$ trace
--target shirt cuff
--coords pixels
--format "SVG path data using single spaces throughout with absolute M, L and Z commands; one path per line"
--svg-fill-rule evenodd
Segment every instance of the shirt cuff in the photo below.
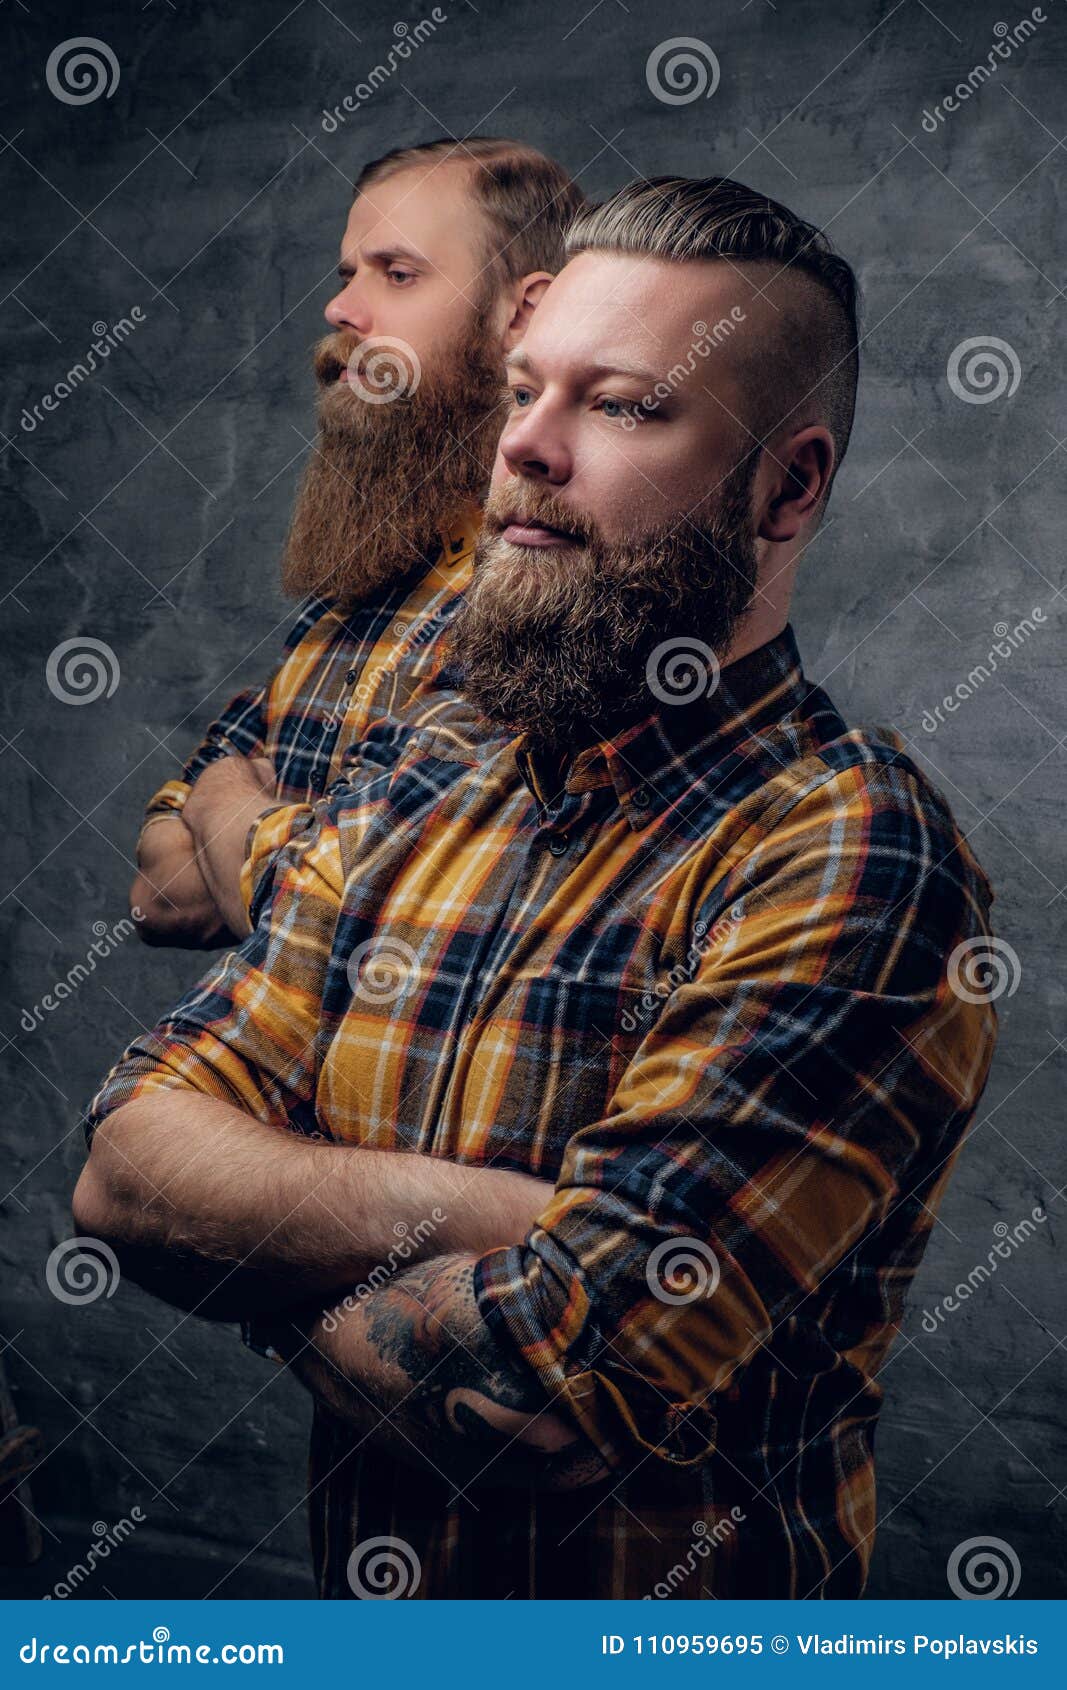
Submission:
M 146 821 L 158 815 L 180 815 L 191 790 L 191 783 L 182 779 L 173 779 L 166 782 L 153 796 L 146 807 L 145 816 Z
M 673 1468 L 694 1466 L 706 1460 L 717 1446 L 718 1418 L 707 1400 L 676 1401 L 620 1359 L 610 1343 L 604 1343 L 585 1366 L 571 1358 L 558 1330 L 549 1332 L 540 1305 L 548 1279 L 542 1262 L 535 1260 L 536 1279 L 527 1265 L 534 1255 L 527 1245 L 496 1248 L 479 1259 L 474 1270 L 474 1291 L 479 1311 L 494 1339 L 505 1353 L 533 1370 L 548 1396 L 563 1406 L 610 1467 L 626 1469 L 651 1454 Z M 552 1275 L 550 1283 L 559 1287 L 559 1324 L 578 1322 L 583 1334 L 591 1323 L 586 1292 L 577 1276 L 569 1285 L 560 1284 Z

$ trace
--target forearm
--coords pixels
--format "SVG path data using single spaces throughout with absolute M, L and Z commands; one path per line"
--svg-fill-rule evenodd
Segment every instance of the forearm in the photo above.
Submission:
M 74 1200 L 78 1228 L 128 1253 L 128 1275 L 162 1296 L 170 1274 L 180 1295 L 169 1299 L 186 1307 L 190 1274 L 213 1295 L 201 1312 L 223 1319 L 291 1306 L 348 1289 L 392 1256 L 401 1238 L 413 1259 L 460 1249 L 484 1250 L 522 1237 L 550 1194 L 549 1186 L 518 1173 L 466 1167 L 427 1157 L 316 1141 L 271 1127 L 240 1110 L 196 1092 L 177 1089 L 151 1093 L 123 1106 L 101 1121 Z
M 314 1395 L 370 1443 L 416 1468 L 424 1463 L 462 1491 L 476 1482 L 566 1491 L 603 1480 L 609 1469 L 566 1413 L 555 1408 L 533 1374 L 520 1363 L 503 1356 L 480 1316 L 472 1287 L 476 1256 L 463 1254 L 437 1258 L 405 1270 L 358 1301 L 341 1316 L 294 1321 L 290 1333 L 289 1364 Z
M 196 858 L 206 889 L 230 931 L 239 937 L 246 936 L 251 929 L 240 888 L 240 880 L 249 828 L 262 812 L 265 800 L 260 794 L 234 802 L 216 802 L 207 813 L 202 813 L 198 825 L 193 828 L 193 841 Z
M 179 814 L 153 821 L 143 829 L 138 845 L 138 870 L 130 891 L 130 910 L 139 910 L 138 931 L 146 944 L 209 948 L 227 943 L 234 935 L 216 906 L 197 859 L 194 837 Z

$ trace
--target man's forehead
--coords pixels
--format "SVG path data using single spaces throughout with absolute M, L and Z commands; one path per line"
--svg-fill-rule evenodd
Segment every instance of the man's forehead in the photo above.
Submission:
M 411 168 L 379 182 L 372 183 L 355 197 L 349 210 L 341 247 L 401 245 L 425 251 L 434 244 L 447 240 L 456 227 L 456 203 L 466 196 L 461 172 L 443 165 L 434 170 Z
M 758 296 L 759 279 L 724 262 L 691 261 L 679 262 L 636 254 L 593 251 L 579 254 L 566 265 L 548 287 L 517 350 L 523 367 L 537 364 L 560 369 L 580 365 L 661 370 L 686 354 L 695 339 L 705 337 L 721 325 L 715 337 L 718 346 L 744 325 Z

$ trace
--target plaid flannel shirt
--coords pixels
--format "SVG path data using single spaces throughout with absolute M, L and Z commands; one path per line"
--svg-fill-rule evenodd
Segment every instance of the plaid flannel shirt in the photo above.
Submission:
M 491 1465 L 467 1498 L 394 1464 L 316 1404 L 309 1479 L 314 1557 L 322 1595 L 351 1597 L 345 1570 L 354 1545 L 379 1536 L 405 1540 L 420 1560 L 419 1597 L 860 1596 L 875 1529 L 874 1434 L 882 1393 L 878 1379 L 951 1167 L 985 1084 L 996 1030 L 992 1003 L 959 987 L 961 961 L 988 943 L 989 884 L 939 795 L 889 730 L 849 730 L 824 691 L 807 683 L 791 630 L 726 668 L 712 697 L 669 708 L 574 757 L 562 792 L 529 743 L 435 724 L 400 739 L 379 723 L 362 749 L 361 783 L 313 810 L 279 812 L 273 852 L 264 831 L 249 941 L 211 970 L 154 1032 L 131 1045 L 92 1104 L 86 1129 L 124 1101 L 177 1085 L 225 1099 L 282 1128 L 537 1173 L 557 1189 L 525 1241 L 487 1253 L 475 1269 L 479 1308 L 502 1352 L 533 1371 L 601 1453 L 611 1478 L 567 1495 L 494 1489 Z
M 451 620 L 469 583 L 481 513 L 474 503 L 465 507 L 438 531 L 436 555 L 385 591 L 346 611 L 331 599 L 313 597 L 305 602 L 286 640 L 282 661 L 266 685 L 241 691 L 233 697 L 184 766 L 180 778 L 168 780 L 148 801 L 144 824 L 158 816 L 179 815 L 193 784 L 210 762 L 232 754 L 272 759 L 281 801 L 317 799 L 339 774 L 346 747 L 358 741 L 378 711 L 380 698 L 396 718 L 432 669 L 436 636 Z

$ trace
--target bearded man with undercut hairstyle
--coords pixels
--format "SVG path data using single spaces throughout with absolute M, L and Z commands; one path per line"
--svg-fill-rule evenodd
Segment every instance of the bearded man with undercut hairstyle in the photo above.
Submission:
M 91 1152 L 74 1197 L 77 1228 L 111 1244 L 128 1275 L 179 1305 L 221 1319 L 254 1315 L 315 1402 L 308 1493 L 317 1584 L 325 1597 L 860 1597 L 876 1530 L 874 1445 L 885 1364 L 945 1186 L 985 1085 L 997 1025 L 992 1000 L 961 987 L 961 964 L 989 949 L 990 886 L 947 806 L 893 731 L 852 726 L 804 671 L 788 612 L 795 573 L 823 514 L 851 432 L 859 362 L 855 276 L 816 228 L 735 181 L 664 178 L 634 183 L 574 222 L 564 265 L 506 360 L 511 391 L 469 589 L 423 719 L 399 742 L 379 720 L 361 748 L 361 779 L 317 806 L 281 807 L 256 827 L 248 871 L 252 935 L 116 1064 L 87 1114 Z M 740 326 L 690 369 L 695 334 L 728 320 Z

